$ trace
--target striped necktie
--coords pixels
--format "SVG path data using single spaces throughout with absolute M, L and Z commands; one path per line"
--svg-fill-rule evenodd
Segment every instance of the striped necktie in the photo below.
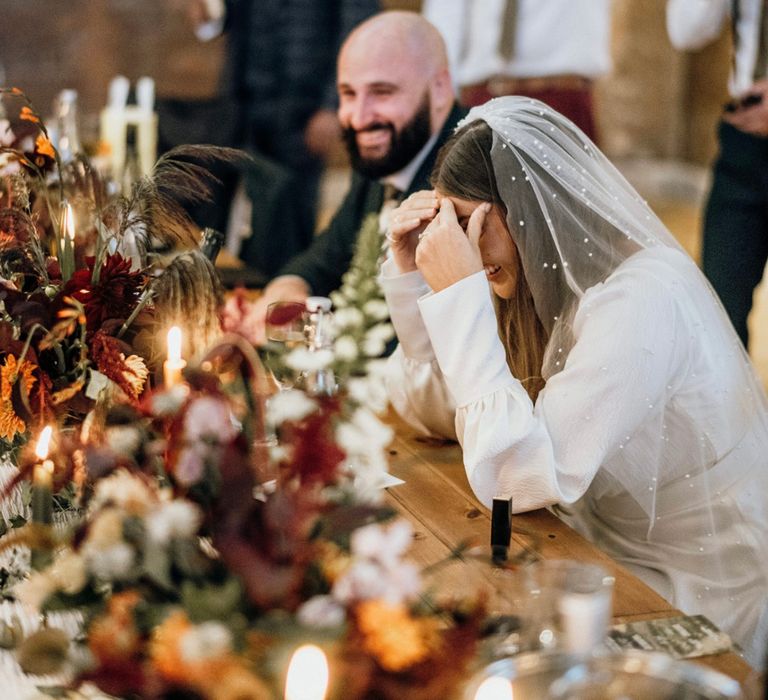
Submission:
M 509 62 L 514 58 L 515 46 L 515 39 L 517 24 L 517 15 L 518 5 L 517 0 L 506 0 L 505 9 L 502 18 L 502 23 L 501 32 L 498 49 L 499 54 L 505 61 Z

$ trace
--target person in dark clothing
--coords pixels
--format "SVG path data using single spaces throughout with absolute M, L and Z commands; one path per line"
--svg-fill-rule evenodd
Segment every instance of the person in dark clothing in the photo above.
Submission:
M 232 169 L 220 173 L 224 185 L 216 195 L 225 201 L 232 197 L 239 176 L 243 177 L 245 191 L 253 205 L 254 240 L 244 241 L 240 254 L 241 259 L 271 276 L 288 257 L 309 244 L 314 234 L 319 182 L 329 149 L 338 141 L 339 126 L 336 115 L 335 60 L 344 38 L 359 23 L 380 10 L 378 0 L 225 0 L 222 16 L 213 19 L 209 14 L 213 4 L 204 0 L 193 0 L 189 12 L 198 29 L 206 26 L 206 39 L 224 31 L 227 36 L 227 55 L 222 77 L 222 92 L 235 110 L 234 140 L 228 145 L 245 149 L 257 155 L 256 164 L 242 172 Z M 277 251 L 260 236 L 266 213 L 288 202 L 287 187 L 291 190 L 290 200 L 293 210 L 289 226 L 291 232 Z M 225 229 L 227 211 L 219 211 L 218 220 L 207 220 L 205 224 Z M 280 222 L 273 221 L 266 226 L 272 228 Z
M 326 295 L 338 287 L 352 257 L 359 229 L 365 217 L 392 202 L 384 192 L 396 190 L 399 198 L 427 188 L 437 152 L 465 112 L 455 102 L 443 40 L 435 27 L 417 13 L 401 11 L 382 12 L 364 22 L 353 31 L 343 45 L 338 59 L 337 84 L 339 99 L 338 115 L 353 167 L 350 189 L 327 229 L 318 235 L 308 249 L 290 261 L 267 287 L 249 318 L 255 326 L 251 337 L 263 341 L 265 309 L 273 301 L 305 299 L 309 295 Z

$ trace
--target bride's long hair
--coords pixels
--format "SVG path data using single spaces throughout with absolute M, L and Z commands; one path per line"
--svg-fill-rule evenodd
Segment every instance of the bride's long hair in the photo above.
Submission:
M 497 189 L 490 157 L 492 142 L 492 131 L 485 122 L 475 121 L 456 132 L 441 149 L 433 172 L 432 185 L 444 195 L 453 196 L 472 201 L 490 202 L 500 210 L 502 220 L 507 222 L 507 211 Z M 498 323 L 498 331 L 505 348 L 508 365 L 513 375 L 520 380 L 533 402 L 545 383 L 542 374 L 542 363 L 548 339 L 548 335 L 537 313 L 531 291 L 521 265 L 519 272 L 518 282 L 514 297 L 507 299 L 493 295 Z

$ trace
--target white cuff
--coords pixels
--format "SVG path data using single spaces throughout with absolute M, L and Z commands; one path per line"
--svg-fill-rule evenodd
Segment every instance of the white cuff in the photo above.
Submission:
M 379 280 L 385 295 L 391 319 L 404 354 L 408 358 L 423 362 L 432 362 L 435 357 L 426 329 L 422 321 L 417 305 L 418 299 L 431 291 L 419 270 L 401 274 L 393 259 L 389 258 L 382 265 Z
M 481 271 L 459 281 L 444 290 L 419 299 L 419 308 L 440 367 L 458 407 L 464 406 L 480 399 L 484 395 L 519 384 L 512 375 L 506 362 L 505 350 L 499 338 L 497 320 L 485 274 Z

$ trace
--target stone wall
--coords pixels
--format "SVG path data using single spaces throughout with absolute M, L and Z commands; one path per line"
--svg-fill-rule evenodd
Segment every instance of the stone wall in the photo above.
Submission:
M 184 12 L 185 0 L 4 0 L 0 25 L 0 62 L 5 66 L 6 83 L 22 87 L 45 114 L 59 88 L 74 87 L 80 91 L 83 114 L 94 115 L 104 103 L 108 81 L 119 72 L 134 80 L 144 74 L 156 78 L 158 95 L 194 98 L 214 96 L 223 53 L 222 39 L 204 45 L 194 38 Z M 664 0 L 614 0 L 613 73 L 599 83 L 598 110 L 603 146 L 610 155 L 621 158 L 685 159 L 706 164 L 714 154 L 714 125 L 726 92 L 724 88 L 729 62 L 728 37 L 701 52 L 685 55 L 673 50 L 667 39 L 664 24 Z M 384 0 L 385 7 L 418 9 L 419 0 Z M 96 129 L 93 116 L 84 124 L 86 131 Z

